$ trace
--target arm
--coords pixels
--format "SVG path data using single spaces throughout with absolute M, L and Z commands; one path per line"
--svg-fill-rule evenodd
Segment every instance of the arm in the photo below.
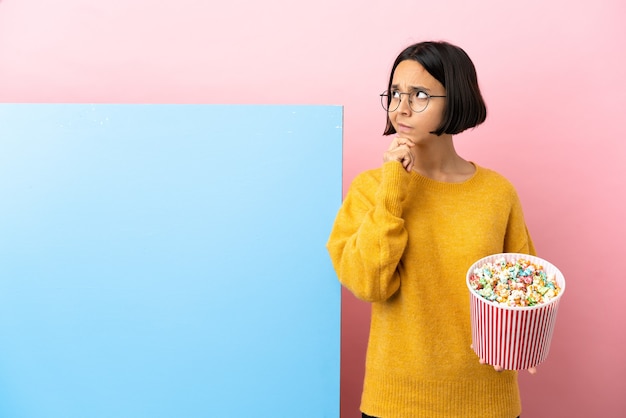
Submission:
M 503 252 L 511 252 L 536 255 L 534 244 L 528 230 L 524 217 L 521 203 L 517 194 L 515 191 L 513 191 L 512 204 L 509 215 L 505 238 Z
M 402 204 L 406 196 L 410 175 L 400 162 L 394 161 L 383 163 L 379 179 L 371 173 L 362 174 L 355 179 L 337 216 L 327 244 L 327 248 L 340 282 L 360 299 L 373 302 L 386 300 L 400 288 L 400 279 L 397 268 L 407 243 L 408 237 L 402 216 Z
M 521 203 L 516 192 L 512 190 L 512 203 L 511 210 L 509 214 L 508 221 L 504 243 L 503 252 L 509 252 L 536 255 L 536 251 L 524 219 Z M 493 365 L 494 369 L 499 372 L 504 370 L 501 365 Z M 528 369 L 529 374 L 535 374 L 538 370 L 534 367 Z M 485 364 L 485 359 L 479 359 L 480 364 Z

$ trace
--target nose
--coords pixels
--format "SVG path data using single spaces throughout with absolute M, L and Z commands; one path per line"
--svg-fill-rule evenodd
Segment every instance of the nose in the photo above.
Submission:
M 405 93 L 400 93 L 400 101 L 398 107 L 396 111 L 402 114 L 409 114 L 411 113 L 410 102 L 410 98 L 409 94 Z

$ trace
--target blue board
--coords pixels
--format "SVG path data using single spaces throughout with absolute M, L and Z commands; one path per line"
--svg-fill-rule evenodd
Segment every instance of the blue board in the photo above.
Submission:
M 0 116 L 0 418 L 312 417 L 339 417 L 340 289 L 324 247 L 341 198 L 342 107 L 332 106 L 159 105 L 2 104 Z

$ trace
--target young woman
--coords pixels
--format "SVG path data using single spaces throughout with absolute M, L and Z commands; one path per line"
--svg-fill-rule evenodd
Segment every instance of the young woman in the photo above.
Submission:
M 337 215 L 327 246 L 332 261 L 341 283 L 359 298 L 373 304 L 361 408 L 363 416 L 386 418 L 518 417 L 521 407 L 516 372 L 482 364 L 472 350 L 468 291 L 464 281 L 467 270 L 475 260 L 494 253 L 511 252 L 534 254 L 534 247 L 526 227 L 520 202 L 514 187 L 501 175 L 464 159 L 455 152 L 452 136 L 480 124 L 486 119 L 486 107 L 480 92 L 473 63 L 461 48 L 444 42 L 424 42 L 407 47 L 397 58 L 392 68 L 387 89 L 380 97 L 387 114 L 386 135 L 394 135 L 379 168 L 366 171 L 355 178 Z

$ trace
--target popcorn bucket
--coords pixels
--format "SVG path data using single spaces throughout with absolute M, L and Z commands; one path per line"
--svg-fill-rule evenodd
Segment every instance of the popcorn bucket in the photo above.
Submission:
M 512 253 L 502 253 L 485 257 L 472 264 L 467 273 L 466 283 L 470 292 L 470 311 L 473 349 L 480 359 L 484 359 L 487 364 L 501 366 L 505 369 L 512 370 L 519 370 L 534 367 L 543 362 L 548 354 L 556 320 L 559 301 L 565 289 L 565 281 L 564 277 L 557 267 L 545 260 L 531 255 Z M 493 263 L 502 258 L 514 262 L 520 259 L 524 259 L 536 265 L 542 266 L 547 275 L 554 275 L 560 291 L 555 297 L 544 303 L 532 306 L 511 306 L 484 298 L 470 285 L 470 279 L 475 269 L 483 266 L 487 263 Z

